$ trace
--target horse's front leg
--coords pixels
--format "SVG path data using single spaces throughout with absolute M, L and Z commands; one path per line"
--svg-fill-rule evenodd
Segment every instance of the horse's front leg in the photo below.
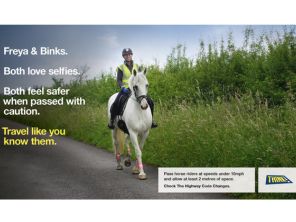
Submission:
M 117 133 L 118 129 L 116 127 L 113 131 L 112 129 L 112 135 L 114 150 L 117 163 L 117 165 L 116 169 L 118 170 L 122 170 L 123 168 L 121 164 L 121 157 L 120 153 L 119 144 L 118 131 Z
M 143 134 L 140 136 L 140 145 L 139 145 L 142 152 L 143 152 L 144 145 L 147 138 L 149 134 L 149 130 L 147 131 Z M 138 165 L 138 161 L 136 159 L 136 164 L 132 169 L 132 173 L 134 174 L 138 174 L 140 173 Z
M 139 168 L 139 173 L 138 178 L 142 180 L 147 179 L 147 177 L 145 173 L 143 168 L 142 157 L 142 152 L 139 145 L 137 137 L 137 134 L 131 131 L 130 132 L 130 139 L 135 149 L 136 157 L 137 158 L 136 163 L 138 170 Z
M 149 134 L 149 130 L 148 130 L 141 135 L 140 147 L 143 152 L 143 148 L 146 140 Z

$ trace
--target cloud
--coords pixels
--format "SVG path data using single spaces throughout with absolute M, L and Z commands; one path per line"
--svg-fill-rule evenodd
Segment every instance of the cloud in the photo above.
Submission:
M 106 35 L 98 37 L 98 40 L 105 44 L 105 45 L 110 47 L 112 48 L 116 48 L 120 46 L 118 39 L 119 38 L 115 35 Z

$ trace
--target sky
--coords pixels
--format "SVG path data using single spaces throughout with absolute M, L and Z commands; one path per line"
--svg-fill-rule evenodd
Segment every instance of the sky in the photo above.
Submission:
M 161 66 L 164 65 L 168 56 L 177 44 L 182 44 L 186 46 L 187 50 L 187 56 L 193 58 L 197 56 L 200 41 L 202 40 L 206 43 L 220 42 L 222 38 L 227 39 L 228 34 L 232 32 L 235 43 L 239 47 L 243 42 L 243 32 L 247 27 L 252 27 L 256 34 L 275 31 L 283 31 L 283 26 L 264 25 L 260 26 L 203 25 L 100 25 L 84 26 L 80 25 L 37 26 L 39 25 L 18 26 L 2 25 L 0 28 L 0 76 L 1 78 L 0 85 L 2 93 L 4 86 L 13 87 L 25 87 L 41 85 L 50 86 L 52 81 L 50 76 L 3 76 L 3 70 L 4 66 L 14 68 L 18 67 L 53 68 L 63 67 L 76 68 L 86 65 L 90 67 L 88 74 L 88 78 L 97 78 L 104 72 L 112 70 L 114 75 L 117 66 L 123 62 L 121 54 L 123 48 L 131 48 L 135 54 L 133 58 L 135 62 L 147 65 L 153 64 L 156 59 Z M 25 48 L 30 49 L 33 47 L 55 47 L 64 48 L 68 52 L 68 56 L 26 56 L 20 57 L 3 55 L 3 51 L 6 46 L 12 48 L 21 49 Z M 66 82 L 72 78 L 64 78 Z

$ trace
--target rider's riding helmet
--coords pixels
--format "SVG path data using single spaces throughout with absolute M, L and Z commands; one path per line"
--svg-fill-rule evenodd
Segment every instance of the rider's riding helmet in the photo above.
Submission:
M 122 56 L 130 54 L 132 55 L 133 53 L 131 49 L 129 48 L 124 48 L 122 52 Z

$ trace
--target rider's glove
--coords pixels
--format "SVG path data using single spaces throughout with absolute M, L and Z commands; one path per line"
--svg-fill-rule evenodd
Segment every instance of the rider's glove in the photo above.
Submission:
M 122 87 L 121 90 L 122 93 L 128 94 L 129 93 L 129 89 L 124 87 Z

